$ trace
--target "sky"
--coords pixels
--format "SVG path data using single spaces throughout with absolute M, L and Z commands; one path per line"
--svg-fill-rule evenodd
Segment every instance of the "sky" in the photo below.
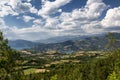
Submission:
M 101 34 L 109 32 L 120 32 L 120 0 L 0 0 L 0 30 L 3 31 L 5 37 L 11 40 L 21 39 L 33 41 L 38 40 L 45 39 L 53 37 L 63 36 L 67 36 L 88 35 Z

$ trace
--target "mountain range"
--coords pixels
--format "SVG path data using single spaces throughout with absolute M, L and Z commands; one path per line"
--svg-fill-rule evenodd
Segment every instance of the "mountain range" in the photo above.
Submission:
M 52 43 L 59 43 L 64 42 L 70 40 L 74 40 L 72 41 L 77 40 L 84 39 L 90 36 L 84 36 L 86 35 L 80 36 L 81 35 L 76 36 L 72 36 L 68 35 L 70 36 L 59 36 L 46 39 L 38 40 L 35 41 L 35 42 L 47 44 Z
M 9 44 L 12 48 L 17 49 L 28 49 L 37 50 L 42 52 L 50 50 L 54 50 L 66 53 L 71 53 L 77 51 L 81 51 L 85 50 L 86 51 L 101 50 L 105 50 L 109 40 L 108 39 L 106 36 L 106 34 L 103 35 L 89 36 L 88 37 L 86 36 L 79 37 L 81 36 L 74 37 L 70 37 L 70 36 L 65 38 L 64 36 L 62 40 L 62 37 L 58 38 L 57 36 L 57 38 L 53 38 L 49 39 L 43 41 L 43 43 L 39 41 L 34 42 L 23 40 L 21 40 L 9 41 Z M 112 35 L 111 36 L 115 38 L 117 42 L 114 44 L 118 47 L 120 47 L 120 33 L 112 33 Z

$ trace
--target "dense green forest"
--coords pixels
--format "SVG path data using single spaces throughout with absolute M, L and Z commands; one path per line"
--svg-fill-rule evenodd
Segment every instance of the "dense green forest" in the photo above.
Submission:
M 3 38 L 2 32 L 0 32 L 0 80 L 120 80 L 120 49 L 118 48 L 116 49 L 114 45 L 115 40 L 114 39 L 110 37 L 108 48 L 108 51 L 106 51 L 107 56 L 103 58 L 94 58 L 88 59 L 88 60 L 81 63 L 75 63 L 71 62 L 58 64 L 54 64 L 49 67 L 50 71 L 46 71 L 43 73 L 38 73 L 24 74 L 22 63 L 24 60 L 21 56 L 19 52 L 10 48 L 8 45 L 8 40 Z M 37 61 L 40 63 L 41 63 L 41 61 Z

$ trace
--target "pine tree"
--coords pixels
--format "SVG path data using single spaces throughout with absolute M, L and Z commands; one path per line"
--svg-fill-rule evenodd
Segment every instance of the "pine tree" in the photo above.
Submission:
M 3 38 L 3 35 L 1 31 L 0 32 L 0 80 L 7 80 L 5 79 L 9 80 L 10 80 L 10 79 L 13 75 L 12 74 L 17 70 L 15 70 L 18 64 L 17 63 L 18 59 L 19 61 L 20 56 L 16 51 L 10 48 L 10 46 L 8 46 L 8 40 Z

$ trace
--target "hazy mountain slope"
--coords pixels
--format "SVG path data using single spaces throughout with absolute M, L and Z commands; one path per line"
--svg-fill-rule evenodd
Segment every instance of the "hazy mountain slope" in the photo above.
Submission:
M 106 45 L 108 44 L 108 40 L 105 35 L 101 36 L 97 36 L 89 37 L 84 39 L 76 40 L 72 41 L 74 40 L 69 40 L 64 42 L 58 43 L 46 44 L 42 45 L 40 44 L 33 48 L 32 49 L 43 51 L 51 50 L 55 50 L 59 51 L 68 52 L 69 50 L 69 52 L 73 51 L 86 50 L 102 50 L 106 49 Z M 118 47 L 120 47 L 120 33 L 115 33 L 111 35 L 117 40 L 116 45 Z
M 10 46 L 15 49 L 22 49 L 34 47 L 34 46 L 38 44 L 35 43 L 30 41 L 22 40 L 13 40 L 15 41 L 11 40 L 10 39 L 9 44 Z
M 59 43 L 64 42 L 70 40 L 74 40 L 72 41 L 77 40 L 83 39 L 89 37 L 87 36 L 81 36 L 77 35 L 79 36 L 60 36 L 46 39 L 34 41 L 38 43 L 43 43 L 47 44 L 52 43 Z
M 74 39 L 62 42 L 56 43 L 51 43 L 45 44 L 41 43 L 37 43 L 29 41 L 22 40 L 10 41 L 9 40 L 9 45 L 13 48 L 18 49 L 22 49 L 29 48 L 35 50 L 44 51 L 42 52 L 50 50 L 55 50 L 63 52 L 70 52 L 84 50 L 102 50 L 106 49 L 106 46 L 108 42 L 108 40 L 105 35 L 98 35 L 100 36 L 95 36 L 84 38 L 79 38 L 78 36 L 78 39 Z M 112 35 L 117 41 L 116 43 L 117 47 L 120 47 L 120 33 L 113 33 Z

